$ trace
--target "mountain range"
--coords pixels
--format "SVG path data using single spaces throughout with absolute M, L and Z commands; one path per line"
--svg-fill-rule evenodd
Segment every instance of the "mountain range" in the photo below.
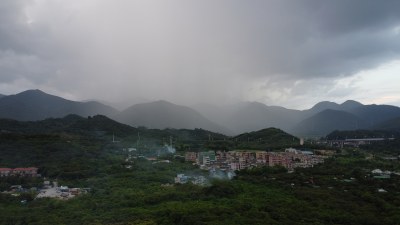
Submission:
M 45 93 L 39 90 L 28 90 L 15 95 L 10 95 L 0 98 L 0 118 L 9 118 L 24 121 L 32 121 L 45 119 L 51 117 L 62 117 L 69 114 L 75 114 L 83 116 L 95 115 L 96 114 L 101 114 L 109 116 L 116 114 L 118 112 L 113 108 L 95 101 L 86 102 L 82 102 L 67 100 L 63 98 Z
M 182 128 L 189 129 L 202 128 L 204 129 L 222 133 L 229 133 L 228 129 L 225 128 L 209 120 L 199 113 L 191 108 L 174 104 L 166 101 L 161 100 L 153 102 L 136 104 L 128 108 L 113 116 L 116 121 L 134 126 L 144 126 L 150 128 L 162 129 L 165 128 Z
M 314 137 L 323 136 L 335 130 L 373 129 L 386 128 L 380 124 L 393 119 L 400 118 L 400 108 L 395 106 L 385 105 L 364 105 L 351 99 L 341 104 L 326 101 L 318 103 L 311 108 L 306 110 L 295 110 L 277 106 L 269 106 L 256 102 L 246 102 L 233 105 L 224 108 L 211 106 L 206 104 L 194 106 L 197 110 L 211 120 L 218 121 L 221 125 L 226 127 L 235 133 L 249 132 L 267 127 L 276 127 L 284 130 L 289 133 L 305 137 Z
M 200 104 L 190 107 L 178 105 L 165 101 L 158 101 L 133 105 L 121 111 L 96 101 L 82 102 L 69 100 L 45 93 L 39 90 L 28 90 L 17 94 L 5 96 L 0 94 L 0 118 L 6 118 L 24 121 L 35 121 L 50 118 L 59 118 L 70 114 L 74 114 L 86 117 L 101 114 L 127 125 L 161 129 L 166 128 L 184 128 L 189 129 L 200 128 L 229 135 L 233 135 L 273 127 L 279 128 L 287 132 L 298 136 L 307 137 L 324 136 L 335 130 L 374 129 L 400 129 L 400 107 L 385 105 L 364 105 L 358 102 L 349 100 L 341 104 L 325 101 L 319 103 L 307 110 L 297 110 L 276 106 L 269 106 L 256 102 L 244 102 L 228 105 L 222 105 Z

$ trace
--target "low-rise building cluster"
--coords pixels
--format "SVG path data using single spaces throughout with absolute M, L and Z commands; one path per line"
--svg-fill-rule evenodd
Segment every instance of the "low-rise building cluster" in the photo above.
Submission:
M 67 186 L 58 186 L 58 182 L 56 181 L 51 182 L 47 180 L 45 180 L 41 186 L 28 188 L 24 187 L 21 185 L 11 185 L 8 190 L 2 192 L 2 193 L 7 194 L 9 194 L 13 196 L 20 196 L 21 193 L 28 193 L 37 194 L 35 198 L 51 198 L 64 199 L 64 200 L 72 198 L 76 196 L 90 192 L 90 188 L 70 188 Z
M 386 170 L 387 171 L 383 171 L 380 169 L 375 169 L 371 171 L 372 177 L 376 179 L 390 179 L 392 173 L 394 174 L 396 173 Z
M 42 187 L 36 197 L 37 198 L 50 198 L 65 199 L 69 199 L 79 195 L 88 193 L 91 190 L 88 188 L 70 188 L 67 186 L 58 186 L 58 182 L 54 181 L 53 180 L 52 185 L 50 181 L 44 181 L 43 189 Z
M 18 176 L 27 177 L 40 177 L 40 174 L 38 174 L 38 168 L 34 167 L 31 167 L 27 168 L 0 168 L 0 177 Z
M 185 160 L 192 162 L 198 165 L 203 169 L 215 169 L 232 170 L 232 171 L 261 166 L 282 166 L 288 169 L 289 171 L 299 167 L 305 168 L 308 167 L 312 167 L 317 164 L 322 163 L 329 156 L 315 155 L 310 151 L 301 151 L 293 148 L 289 148 L 282 152 L 251 151 L 218 151 L 196 152 L 187 152 L 185 155 Z
M 178 174 L 175 178 L 175 183 L 178 184 L 185 184 L 189 182 L 194 183 L 192 184 L 203 186 L 207 184 L 208 182 L 207 178 L 204 176 L 188 176 L 184 174 Z

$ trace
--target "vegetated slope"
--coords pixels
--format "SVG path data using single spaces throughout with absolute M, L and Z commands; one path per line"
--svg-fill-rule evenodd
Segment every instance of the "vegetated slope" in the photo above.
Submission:
M 351 112 L 351 110 L 354 110 L 360 107 L 361 107 L 365 106 L 359 102 L 352 100 L 348 100 L 343 103 L 341 104 L 340 105 L 338 109 L 344 111 Z
M 188 143 L 194 143 L 200 147 L 208 140 L 210 136 L 222 139 L 227 137 L 223 135 L 200 129 L 190 130 L 167 129 L 163 130 L 131 127 L 127 125 L 119 123 L 101 115 L 85 118 L 75 115 L 69 115 L 63 118 L 48 119 L 40 121 L 21 121 L 6 119 L 0 119 L 0 167 L 26 167 L 35 166 L 40 168 L 41 173 L 45 176 L 59 177 L 66 179 L 86 178 L 97 172 L 107 170 L 107 165 L 103 168 L 98 168 L 100 164 L 105 163 L 104 160 L 108 160 L 109 156 L 115 154 L 114 150 L 117 145 L 119 149 L 123 147 L 138 147 L 144 151 L 157 149 L 165 143 L 169 143 L 169 137 L 173 142 L 174 147 L 184 146 Z M 115 142 L 113 142 L 113 136 L 115 136 Z
M 297 125 L 293 128 L 292 133 L 297 135 L 304 136 L 324 136 L 333 131 L 334 130 L 353 130 L 367 127 L 364 121 L 358 117 L 350 113 L 342 111 L 328 109 L 321 112 L 304 120 Z
M 267 128 L 260 130 L 241 134 L 232 138 L 232 140 L 236 143 L 238 148 L 252 148 L 256 149 L 263 148 L 276 147 L 280 146 L 281 147 L 299 145 L 299 139 L 279 129 L 275 128 Z
M 71 114 L 62 118 L 51 118 L 39 121 L 20 121 L 9 119 L 0 119 L 0 133 L 40 134 L 68 133 L 73 134 L 79 134 L 99 137 L 104 136 L 110 136 L 114 135 L 119 138 L 131 137 L 138 138 L 138 134 L 142 138 L 148 138 L 161 140 L 171 137 L 181 140 L 190 141 L 194 140 L 197 141 L 201 140 L 205 141 L 211 138 L 218 140 L 227 139 L 228 137 L 222 134 L 202 129 L 174 129 L 170 128 L 166 129 L 149 129 L 145 127 L 132 127 L 128 125 L 120 123 L 102 115 L 91 116 L 86 118 L 76 115 Z
M 316 114 L 320 112 L 324 111 L 328 109 L 335 110 L 339 110 L 340 105 L 334 102 L 327 101 L 323 101 L 316 104 L 311 108 L 307 110 L 304 111 L 306 111 L 310 114 Z
M 335 131 L 327 135 L 326 138 L 329 140 L 341 140 L 350 139 L 373 138 L 383 138 L 386 140 L 372 142 L 368 144 L 362 145 L 360 147 L 361 149 L 366 150 L 375 154 L 381 154 L 389 156 L 395 156 L 397 157 L 400 153 L 400 130 L 393 130 L 387 129 L 389 130 L 363 130 L 341 131 Z
M 399 137 L 400 133 L 396 131 L 384 130 L 368 130 L 362 129 L 360 130 L 346 130 L 348 131 L 338 130 L 334 131 L 328 134 L 326 137 L 329 140 L 340 140 L 350 139 L 371 138 L 386 138 Z
M 380 130 L 387 130 L 396 131 L 400 132 L 400 117 L 395 117 L 397 118 L 387 120 L 375 125 L 373 128 L 373 129 Z
M 114 133 L 115 135 L 124 136 L 137 132 L 137 129 L 124 124 L 119 123 L 101 115 L 97 115 L 92 117 L 84 118 L 77 115 L 69 115 L 62 118 L 51 118 L 39 121 L 20 121 L 8 119 L 0 119 L 1 133 L 38 134 L 68 133 L 92 136 L 107 135 L 111 135 Z
M 155 102 L 137 104 L 132 106 L 118 114 L 115 118 L 117 121 L 134 126 L 144 126 L 148 128 L 155 128 L 159 129 L 170 128 L 178 128 L 191 129 L 200 128 L 216 132 L 227 133 L 230 132 L 226 129 L 209 120 L 196 111 L 188 107 L 184 106 L 176 105 L 166 101 L 157 101 Z
M 108 115 L 112 115 L 118 112 L 113 108 L 94 101 L 90 102 L 79 102 L 67 100 L 57 96 L 47 94 L 39 90 L 28 90 L 15 95 L 11 95 L 0 98 L 0 118 L 7 118 L 25 121 L 31 121 L 40 120 L 52 117 L 63 117 L 69 114 L 76 114 L 82 116 L 87 116 L 99 114 Z
M 353 109 L 348 112 L 350 112 L 366 122 L 369 127 L 373 127 L 376 125 L 388 120 L 400 117 L 400 108 L 395 106 L 387 105 L 367 105 Z
M 107 166 L 99 168 L 99 164 L 107 165 L 103 160 L 107 160 L 110 148 L 108 146 L 111 142 L 110 136 L 114 131 L 120 135 L 133 133 L 134 128 L 113 121 L 104 116 L 97 116 L 85 118 L 75 115 L 69 115 L 63 118 L 53 118 L 40 121 L 20 121 L 8 119 L 0 119 L 0 165 L 4 167 L 27 167 L 34 166 L 39 168 L 43 176 L 59 177 L 65 179 L 77 179 L 90 177 L 101 170 L 107 170 Z

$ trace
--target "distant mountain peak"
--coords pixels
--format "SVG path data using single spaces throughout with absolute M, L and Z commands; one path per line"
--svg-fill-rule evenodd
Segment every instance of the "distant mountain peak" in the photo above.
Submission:
M 342 103 L 342 105 L 345 104 L 354 104 L 363 105 L 363 104 L 357 101 L 353 100 L 346 100 L 346 101 Z
M 29 90 L 28 90 L 18 93 L 19 94 L 48 94 L 39 89 L 31 89 Z
M 65 100 L 64 98 L 57 96 L 49 94 L 41 90 L 37 89 L 30 89 L 32 90 L 27 90 L 16 94 L 13 96 L 33 97 L 41 97 L 56 98 Z
M 25 91 L 27 92 L 31 91 L 32 92 L 44 93 L 46 93 L 39 89 L 30 89 Z
M 321 102 L 320 102 L 314 105 L 310 110 L 310 111 L 314 111 L 312 112 L 317 113 L 323 111 L 327 109 L 335 109 L 335 110 L 339 108 L 339 104 L 338 104 L 334 102 L 327 101 L 323 101 Z
M 117 121 L 134 126 L 144 126 L 150 128 L 156 128 L 160 129 L 169 128 L 184 128 L 188 129 L 201 128 L 218 132 L 227 133 L 226 129 L 209 120 L 193 109 L 189 107 L 175 104 L 164 100 L 158 100 L 158 101 L 136 104 L 124 110 L 114 117 Z
M 338 104 L 334 102 L 328 101 L 322 101 L 318 103 L 313 106 L 313 108 L 324 106 L 338 106 Z
M 161 100 L 163 99 L 152 102 L 148 102 L 147 104 L 157 104 L 172 105 L 177 105 L 173 103 L 166 100 Z
M 13 95 L 5 96 L 0 99 L 0 118 L 9 118 L 18 120 L 29 121 L 41 120 L 52 117 L 53 118 L 58 118 L 63 117 L 69 114 L 77 114 L 81 116 L 86 116 L 99 114 L 112 115 L 117 113 L 117 111 L 111 107 L 102 104 L 97 102 L 87 102 L 87 103 L 68 100 L 57 96 L 48 94 L 38 89 L 32 89 L 34 90 L 29 90 Z
M 342 106 L 347 105 L 349 105 L 362 106 L 363 104 L 357 101 L 353 100 L 347 100 L 341 104 Z

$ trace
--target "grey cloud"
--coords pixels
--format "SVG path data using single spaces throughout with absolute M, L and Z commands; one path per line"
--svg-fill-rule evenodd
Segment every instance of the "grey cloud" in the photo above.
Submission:
M 248 54 L 252 57 L 257 53 L 256 61 L 252 66 L 259 69 L 258 74 L 269 76 L 275 74 L 281 76 L 286 74 L 295 79 L 306 77 L 335 76 L 345 74 L 351 74 L 362 69 L 374 67 L 388 60 L 398 58 L 399 48 L 399 34 L 390 31 L 395 27 L 400 25 L 398 13 L 400 9 L 400 4 L 396 1 L 381 2 L 377 1 L 296 1 L 295 3 L 287 1 L 271 1 L 260 5 L 256 10 L 257 14 L 250 17 L 250 24 L 254 26 L 249 30 L 247 40 L 252 40 L 252 35 L 257 37 L 254 42 L 247 43 L 246 49 L 252 49 Z M 272 16 L 262 16 L 262 11 L 266 14 L 272 14 Z M 248 14 L 255 8 L 250 8 Z M 270 21 L 260 21 L 264 19 Z
M 46 76 L 43 75 L 48 73 L 48 67 L 47 62 L 45 62 L 33 55 L 18 54 L 11 50 L 3 51 L 0 50 L 0 69 L 1 73 L 0 82 L 12 82 L 18 79 L 23 78 L 27 79 L 35 83 L 40 83 L 44 81 Z
M 362 1 L 348 1 L 344 0 L 332 1 L 322 1 L 312 0 L 308 2 L 311 9 L 314 10 L 316 18 L 320 18 L 317 22 L 317 28 L 326 35 L 335 35 L 345 33 L 351 33 L 355 31 L 364 30 L 372 32 L 376 32 L 389 27 L 399 25 L 400 16 L 398 12 L 400 8 L 400 2 L 395 0 L 381 1 L 368 0 Z
M 165 98 L 176 102 L 203 101 L 223 101 L 227 99 L 243 99 L 258 80 L 269 80 L 270 84 L 265 86 L 262 98 L 270 99 L 267 89 L 284 90 L 282 95 L 295 95 L 299 92 L 294 85 L 298 80 L 305 81 L 326 78 L 333 83 L 324 85 L 323 91 L 334 89 L 335 78 L 351 75 L 361 70 L 373 68 L 383 63 L 399 58 L 400 47 L 399 34 L 392 30 L 400 25 L 400 2 L 392 0 L 383 1 L 365 0 L 349 1 L 343 0 L 331 1 L 309 0 L 287 1 L 282 0 L 254 1 L 173 0 L 169 1 L 148 0 L 144 1 L 50 1 L 32 2 L 11 0 L 0 2 L 0 82 L 11 82 L 18 78 L 24 78 L 43 87 L 47 86 L 85 99 L 102 98 L 108 101 L 119 101 L 123 98 L 139 99 L 143 98 L 152 100 Z M 26 23 L 29 18 L 33 20 L 31 24 Z
M 26 3 L 21 0 L 6 0 L 0 2 L 0 49 L 4 51 L 9 50 L 20 53 L 25 53 L 30 52 L 32 41 L 29 37 L 29 28 L 26 23 L 27 19 L 23 11 Z

